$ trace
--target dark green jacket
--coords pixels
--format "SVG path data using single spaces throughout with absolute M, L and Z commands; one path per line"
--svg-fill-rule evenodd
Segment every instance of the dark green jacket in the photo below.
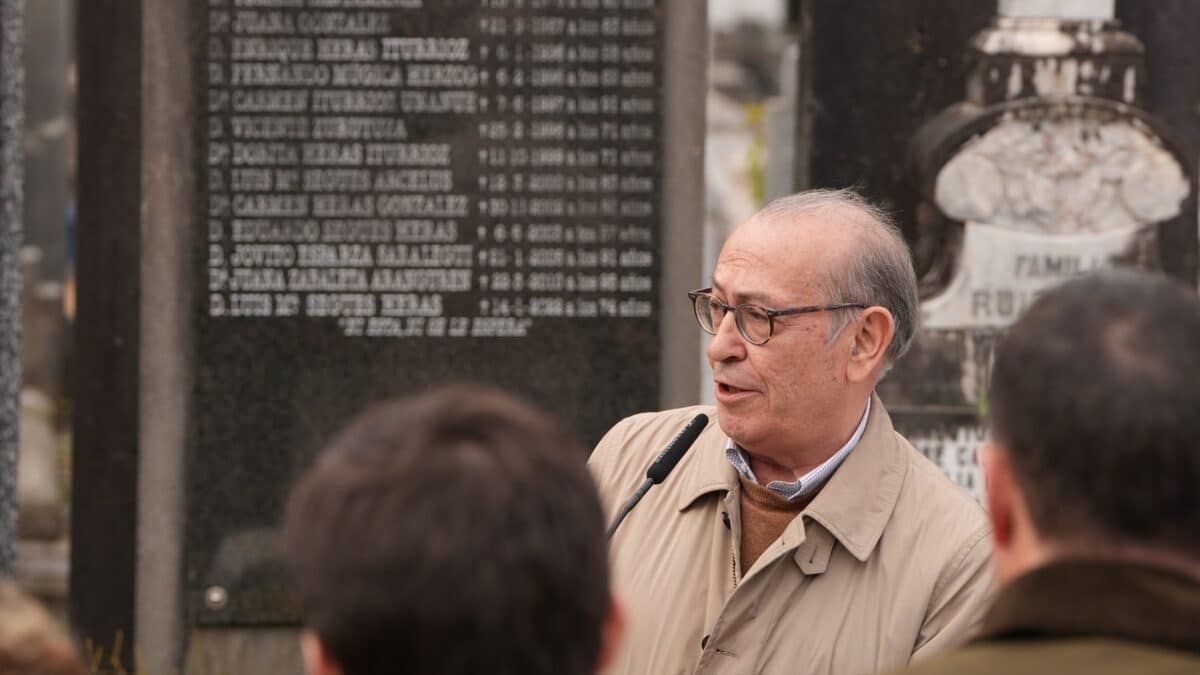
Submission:
M 904 675 L 1024 675 L 1028 674 L 1149 675 L 1200 674 L 1200 580 L 1165 568 L 1113 562 L 1071 561 L 1051 564 L 1023 575 L 1001 590 L 984 619 L 979 637 L 962 649 L 915 664 Z

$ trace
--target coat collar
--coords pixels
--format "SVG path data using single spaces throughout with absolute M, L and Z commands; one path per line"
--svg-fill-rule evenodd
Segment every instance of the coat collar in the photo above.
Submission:
M 804 541 L 802 531 L 804 516 L 822 525 L 858 560 L 865 561 L 873 551 L 897 503 L 909 459 L 897 441 L 889 415 L 876 395 L 872 395 L 871 409 L 862 439 L 808 506 L 788 529 L 802 528 L 793 541 Z M 698 457 L 688 467 L 680 488 L 678 507 L 681 512 L 710 492 L 734 490 L 738 482 L 737 473 L 724 455 L 725 436 L 717 424 L 710 424 L 701 437 Z
M 694 461 L 683 467 L 687 471 L 682 477 L 678 503 L 679 510 L 684 511 L 700 498 L 712 492 L 722 491 L 727 492 L 732 491 L 738 483 L 738 474 L 725 456 L 724 448 L 727 438 L 720 428 L 715 410 L 710 415 L 710 422 L 697 441 L 697 445 L 692 452 L 696 456 Z
M 1196 627 L 1196 617 L 1200 616 L 1200 579 L 1170 569 L 1142 564 L 1103 560 L 1063 560 L 1035 569 L 1015 579 L 1000 591 L 992 607 L 985 616 L 978 641 L 984 642 L 1008 639 L 1071 637 L 1103 637 L 1135 641 L 1200 653 L 1200 633 Z

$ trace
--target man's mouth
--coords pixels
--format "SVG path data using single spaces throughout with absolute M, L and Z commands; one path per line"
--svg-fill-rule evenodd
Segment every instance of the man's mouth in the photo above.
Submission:
M 740 388 L 729 384 L 718 382 L 717 385 L 718 391 L 723 394 L 736 394 L 753 391 L 752 390 Z

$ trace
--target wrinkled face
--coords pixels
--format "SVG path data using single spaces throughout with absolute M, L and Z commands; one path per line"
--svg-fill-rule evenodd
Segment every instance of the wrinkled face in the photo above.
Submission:
M 828 339 L 832 315 L 828 312 L 776 317 L 773 337 L 764 345 L 749 344 L 738 332 L 732 311 L 722 319 L 706 353 L 713 371 L 718 416 L 721 427 L 737 443 L 753 453 L 782 458 L 821 441 L 835 415 L 829 414 L 845 401 L 845 358 L 839 358 L 846 333 L 831 343 Z M 731 305 L 752 303 L 775 309 L 838 302 L 842 299 L 823 296 L 829 264 L 837 264 L 845 237 L 829 229 L 751 220 L 733 233 L 723 248 L 713 275 L 714 296 Z

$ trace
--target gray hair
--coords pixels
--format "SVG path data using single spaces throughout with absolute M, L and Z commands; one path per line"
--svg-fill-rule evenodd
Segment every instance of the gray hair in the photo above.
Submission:
M 919 317 L 919 304 L 917 283 L 909 248 L 892 216 L 851 189 L 814 189 L 774 200 L 755 215 L 755 219 L 794 221 L 817 212 L 835 210 L 849 213 L 859 228 L 860 246 L 846 253 L 845 259 L 831 263 L 825 290 L 827 294 L 825 301 L 833 303 L 855 303 L 867 306 L 881 306 L 889 310 L 895 321 L 895 333 L 887 351 L 888 363 L 894 363 L 907 351 L 916 333 Z M 830 342 L 863 313 L 860 309 L 847 309 L 834 312 L 829 338 Z

